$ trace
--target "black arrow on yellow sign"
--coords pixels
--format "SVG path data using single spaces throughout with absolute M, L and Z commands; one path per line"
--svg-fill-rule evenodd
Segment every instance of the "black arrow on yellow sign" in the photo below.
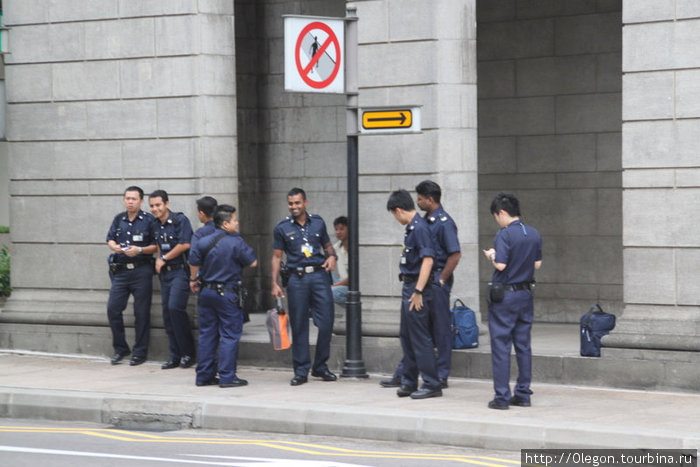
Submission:
M 402 110 L 390 110 L 364 111 L 362 115 L 362 125 L 364 129 L 381 129 L 404 128 L 408 128 L 412 126 L 412 111 L 408 109 Z

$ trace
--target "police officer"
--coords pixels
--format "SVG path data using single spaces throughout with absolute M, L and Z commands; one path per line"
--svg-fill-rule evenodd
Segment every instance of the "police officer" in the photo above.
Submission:
M 205 196 L 197 200 L 196 200 L 198 219 L 204 225 L 199 228 L 192 234 L 191 245 L 193 245 L 200 239 L 212 233 L 216 230 L 215 224 L 213 218 L 215 212 L 217 208 L 218 203 L 216 199 L 210 196 Z
M 426 179 L 416 186 L 417 198 L 416 203 L 420 209 L 426 212 L 424 218 L 427 222 L 436 242 L 436 249 L 432 277 L 430 283 L 433 293 L 433 301 L 431 309 L 431 328 L 434 343 L 437 349 L 437 365 L 438 375 L 443 389 L 448 388 L 448 380 L 451 364 L 452 340 L 450 306 L 450 294 L 453 283 L 453 273 L 461 257 L 461 249 L 459 244 L 457 227 L 454 221 L 444 210 L 441 204 L 441 187 L 436 183 Z M 379 382 L 384 387 L 398 387 L 401 383 L 402 364 L 400 363 L 393 378 Z
M 157 190 L 149 195 L 150 211 L 155 216 L 154 233 L 158 247 L 158 256 L 155 264 L 156 272 L 160 278 L 164 326 L 169 340 L 169 360 L 160 367 L 165 370 L 178 367 L 187 368 L 192 366 L 195 362 L 194 354 L 195 350 L 189 318 L 186 311 L 189 293 L 187 256 L 192 235 L 192 230 L 189 219 L 182 213 L 170 212 L 168 194 L 163 190 Z
M 199 314 L 199 344 L 196 385 L 201 386 L 218 384 L 222 388 L 245 386 L 247 381 L 238 377 L 236 373 L 236 362 L 243 324 L 243 315 L 239 300 L 242 272 L 245 266 L 256 267 L 257 263 L 255 252 L 242 238 L 238 233 L 238 223 L 235 206 L 221 205 L 216 210 L 214 217 L 216 228 L 213 233 L 204 237 L 193 244 L 190 259 L 191 268 L 190 277 L 190 286 L 192 291 L 199 294 L 198 306 Z M 217 366 L 217 348 L 219 353 L 218 367 L 219 379 L 216 378 Z
M 539 232 L 534 228 L 524 224 L 520 218 L 519 200 L 512 194 L 501 192 L 495 196 L 491 204 L 490 211 L 500 228 L 494 239 L 494 247 L 482 251 L 494 268 L 489 294 L 489 315 L 488 320 L 492 353 L 492 362 L 495 396 L 488 404 L 489 409 L 508 409 L 509 405 L 527 407 L 531 405 L 531 332 L 534 310 L 533 298 L 534 272 L 542 266 L 542 240 Z M 509 384 L 510 374 L 510 347 L 514 345 L 518 367 L 518 377 L 512 398 Z
M 401 307 L 400 338 L 403 351 L 402 386 L 396 391 L 399 397 L 409 396 L 414 399 L 421 399 L 442 396 L 441 384 L 438 378 L 434 348 L 430 325 L 430 311 L 432 304 L 433 293 L 429 283 L 431 277 L 435 253 L 434 241 L 427 223 L 416 211 L 412 198 L 406 190 L 399 190 L 391 193 L 387 203 L 387 208 L 394 216 L 399 223 L 406 226 L 405 230 L 404 245 L 401 258 L 399 279 L 403 282 Z M 419 372 L 423 379 L 423 386 L 418 390 L 418 378 Z
M 106 241 L 112 251 L 109 260 L 111 287 L 107 307 L 108 318 L 112 334 L 114 353 L 110 361 L 114 366 L 131 353 L 126 340 L 123 315 L 130 294 L 134 296 L 135 340 L 130 366 L 136 366 L 146 361 L 149 342 L 153 268 L 152 255 L 157 249 L 152 233 L 153 216 L 141 210 L 144 194 L 143 190 L 137 186 L 129 186 L 124 193 L 123 201 L 126 211 L 116 215 L 107 234 Z
M 303 189 L 294 188 L 288 192 L 287 201 L 290 215 L 276 225 L 273 232 L 273 254 L 271 264 L 272 285 L 271 294 L 276 298 L 284 298 L 284 293 L 277 281 L 281 271 L 282 253 L 286 254 L 288 271 L 290 275 L 287 288 L 289 312 L 292 330 L 292 350 L 294 377 L 289 384 L 296 386 L 306 383 L 308 373 L 310 368 L 312 376 L 321 378 L 325 381 L 334 381 L 338 378 L 328 369 L 327 362 L 329 358 L 334 316 L 333 298 L 331 290 L 331 277 L 329 273 L 335 266 L 336 254 L 327 232 L 325 222 L 320 216 L 307 213 L 308 200 Z M 309 313 L 318 329 L 315 355 L 312 368 L 309 346 Z

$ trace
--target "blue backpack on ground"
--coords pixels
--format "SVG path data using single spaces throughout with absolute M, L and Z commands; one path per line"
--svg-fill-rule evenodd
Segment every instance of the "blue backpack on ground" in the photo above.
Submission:
M 453 337 L 453 349 L 476 348 L 478 345 L 479 330 L 476 321 L 475 312 L 465 305 L 460 299 L 456 299 L 451 310 L 451 317 Z
M 580 320 L 580 355 L 585 356 L 600 357 L 601 342 L 601 338 L 609 333 L 615 326 L 616 317 L 612 314 L 604 312 L 598 303 L 591 307 L 589 311 L 583 315 Z

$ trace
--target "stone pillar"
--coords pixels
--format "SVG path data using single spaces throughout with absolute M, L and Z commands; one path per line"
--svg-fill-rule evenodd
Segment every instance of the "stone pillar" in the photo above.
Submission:
M 700 35 L 700 5 L 696 2 L 641 2 L 630 0 L 623 3 L 623 177 L 624 313 L 613 332 L 602 341 L 606 347 L 682 350 L 700 351 L 700 231 L 697 227 L 698 200 L 700 196 L 700 170 L 698 166 L 698 137 L 700 125 L 700 51 L 697 46 Z
M 456 271 L 453 298 L 458 297 L 478 311 L 478 288 L 477 179 L 476 64 L 476 24 L 474 0 L 445 0 L 441 1 L 405 0 L 400 2 L 382 1 L 357 2 L 359 34 L 359 107 L 421 106 L 422 132 L 415 134 L 363 135 L 359 140 L 360 176 L 360 256 L 362 272 L 360 285 L 363 296 L 363 327 L 364 333 L 397 333 L 401 286 L 397 279 L 403 229 L 385 209 L 390 191 L 403 188 L 413 192 L 415 185 L 425 179 L 434 179 L 443 189 L 443 204 L 458 225 L 463 258 Z
M 4 23 L 10 30 L 11 55 L 6 56 L 8 112 L 7 138 L 10 154 L 13 294 L 3 309 L 0 346 L 52 351 L 111 354 L 111 343 L 106 314 L 108 281 L 105 236 L 114 215 L 122 209 L 121 199 L 124 188 L 135 183 L 148 192 L 161 187 L 171 194 L 171 209 L 185 212 L 197 228 L 194 200 L 206 192 L 225 202 L 235 202 L 237 190 L 236 109 L 233 2 L 229 0 L 154 2 L 148 0 L 76 2 L 47 2 L 36 0 L 5 0 Z M 150 357 L 164 353 L 163 332 L 155 332 Z M 157 292 L 152 311 L 154 326 L 161 326 Z M 124 313 L 128 325 L 133 321 L 131 307 Z

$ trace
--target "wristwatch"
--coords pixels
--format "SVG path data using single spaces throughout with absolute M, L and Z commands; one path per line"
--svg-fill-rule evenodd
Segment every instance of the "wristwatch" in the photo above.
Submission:
M 163 255 L 160 255 L 160 259 L 167 262 L 167 258 L 166 260 L 164 253 Z
M 414 291 L 414 293 L 421 295 L 423 294 L 423 291 L 418 289 L 419 288 L 415 288 Z
M 441 279 L 439 279 L 439 283 L 442 288 L 445 284 L 445 281 Z

